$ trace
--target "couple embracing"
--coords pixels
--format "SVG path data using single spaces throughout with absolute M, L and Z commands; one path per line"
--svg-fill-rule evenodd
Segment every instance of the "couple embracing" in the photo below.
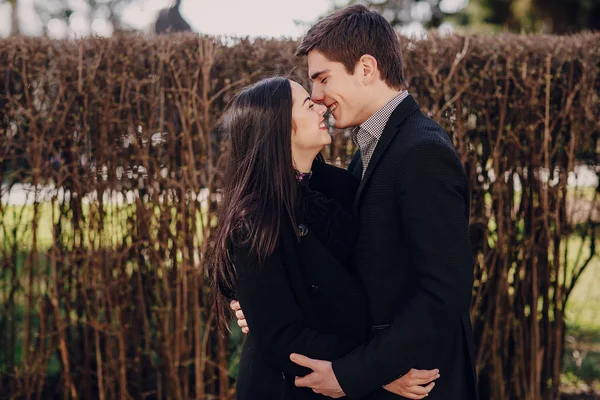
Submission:
M 307 59 L 312 88 L 310 94 L 299 84 L 281 76 L 263 80 L 239 92 L 228 109 L 225 130 L 230 146 L 217 227 L 211 237 L 207 261 L 222 326 L 227 326 L 229 306 L 235 309 L 239 324 L 247 335 L 241 355 L 236 399 L 320 399 L 345 397 L 352 399 L 418 399 L 477 400 L 473 335 L 469 316 L 473 279 L 473 263 L 468 232 L 470 199 L 467 176 L 448 135 L 437 123 L 425 116 L 407 90 L 399 40 L 391 25 L 378 13 L 358 4 L 338 11 L 314 24 L 296 51 Z M 332 141 L 323 118 L 328 108 L 332 113 L 337 128 L 353 128 L 352 135 L 358 149 L 347 171 L 325 163 L 319 152 Z

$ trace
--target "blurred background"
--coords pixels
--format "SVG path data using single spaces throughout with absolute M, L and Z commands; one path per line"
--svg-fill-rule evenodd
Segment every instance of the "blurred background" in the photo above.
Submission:
M 530 357 L 540 370 L 559 369 L 562 399 L 600 399 L 600 253 L 596 245 L 600 223 L 599 159 L 600 45 L 578 32 L 600 31 L 600 0 L 59 0 L 0 0 L 0 169 L 3 173 L 0 209 L 0 400 L 4 393 L 46 393 L 56 386 L 76 399 L 76 393 L 95 393 L 97 380 L 101 398 L 125 398 L 157 388 L 157 392 L 183 390 L 172 398 L 186 398 L 188 392 L 220 393 L 218 399 L 234 399 L 233 384 L 241 334 L 235 327 L 231 343 L 211 333 L 209 306 L 201 300 L 187 307 L 188 282 L 204 247 L 201 238 L 210 232 L 212 203 L 199 195 L 181 207 L 191 190 L 216 186 L 216 160 L 195 155 L 216 153 L 220 114 L 236 88 L 258 78 L 261 67 L 272 65 L 280 74 L 294 70 L 299 82 L 307 76 L 293 55 L 296 43 L 258 38 L 300 38 L 318 18 L 348 4 L 363 3 L 378 9 L 402 35 L 413 39 L 403 41 L 407 67 L 413 71 L 411 89 L 425 110 L 474 142 L 477 164 L 475 189 L 489 213 L 480 212 L 486 232 L 480 265 L 492 268 L 499 230 L 511 235 L 503 252 L 512 273 L 500 277 L 485 269 L 477 278 L 491 288 L 475 308 L 482 311 L 478 337 L 489 338 L 487 331 L 506 325 L 506 342 L 493 342 L 483 353 L 481 364 L 500 366 L 485 374 L 501 384 L 521 376 L 512 361 Z M 515 328 L 519 316 L 526 321 L 538 301 L 533 294 L 520 296 L 517 269 L 532 260 L 544 260 L 544 306 L 558 292 L 551 284 L 567 290 L 540 322 L 549 329 L 535 334 Z M 16 36 L 58 39 L 107 38 L 119 33 L 167 34 L 177 32 L 243 37 L 220 54 L 213 43 L 191 36 L 143 39 L 84 40 L 81 45 L 56 41 L 11 39 Z M 524 173 L 542 165 L 539 146 L 548 128 L 559 151 L 543 159 L 557 168 L 544 167 L 539 175 Z M 561 236 L 550 255 L 543 235 L 526 231 L 529 220 L 550 220 L 545 229 Z M 494 169 L 510 171 L 532 185 L 504 184 L 510 194 L 494 190 Z M 106 189 L 107 176 L 121 203 L 106 212 L 98 194 Z M 494 35 L 500 33 L 569 35 L 572 47 L 559 37 Z M 557 399 L 557 381 L 541 383 L 548 393 L 543 399 Z M 542 397 L 512 392 L 496 396 L 500 400 Z M 156 184 L 169 201 L 157 200 L 148 188 Z M 195 318 L 207 323 L 201 346 Z M 491 324 L 489 315 L 505 315 L 510 323 Z M 513 337 L 524 338 L 523 348 L 535 348 L 530 354 L 514 345 Z M 498 155 L 495 146 L 491 131 L 503 137 Z M 197 63 L 202 59 L 209 66 L 206 81 Z M 165 247 L 152 249 L 156 229 Z M 551 331 L 566 348 L 552 346 Z M 186 379 L 194 373 L 197 387 L 190 389 Z M 127 385 L 109 385 L 118 374 Z M 550 268 L 560 252 L 561 268 Z M 143 321 L 140 303 L 152 317 Z M 41 192 L 33 183 L 41 171 Z M 558 348 L 556 357 L 547 357 L 549 348 Z M 108 242 L 91 249 L 98 237 Z M 532 209 L 522 199 L 530 192 Z M 467 36 L 449 40 L 448 32 Z M 537 365 L 544 356 L 554 364 Z M 185 225 L 199 214 L 198 225 Z M 515 387 L 529 388 L 526 378 Z M 495 287 L 504 278 L 505 292 Z M 549 207 L 556 207 L 558 226 Z M 500 304 L 509 312 L 493 311 Z M 538 100 L 547 95 L 548 107 Z M 550 201 L 540 201 L 550 191 Z M 180 73 L 190 81 L 179 82 Z M 141 271 L 139 283 L 133 271 Z
M 334 0 L 226 0 L 222 1 L 206 0 L 0 0 L 0 36 L 6 37 L 12 33 L 37 36 L 44 35 L 54 38 L 78 37 L 92 35 L 109 36 L 116 31 L 131 31 L 150 32 L 155 31 L 159 17 L 158 31 L 167 26 L 165 22 L 170 21 L 173 30 L 191 30 L 202 34 L 219 35 L 286 37 L 296 38 L 302 35 L 313 22 L 333 9 L 354 3 L 372 4 L 402 33 L 408 35 L 425 35 L 427 28 L 437 28 L 444 32 L 496 32 L 501 31 L 551 33 L 569 33 L 584 30 L 596 30 L 600 28 L 600 0 L 382 0 L 362 1 Z

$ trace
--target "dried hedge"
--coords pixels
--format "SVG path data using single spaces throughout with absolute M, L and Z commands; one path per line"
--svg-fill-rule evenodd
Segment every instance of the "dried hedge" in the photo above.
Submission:
M 236 330 L 229 341 L 216 334 L 213 311 L 201 272 L 203 250 L 212 226 L 221 170 L 219 125 L 223 109 L 237 88 L 269 74 L 288 74 L 307 86 L 305 61 L 294 58 L 295 41 L 227 39 L 180 35 L 157 37 L 127 36 L 66 42 L 39 38 L 13 38 L 0 41 L 0 151 L 2 187 L 0 245 L 0 398 L 117 398 L 234 399 L 234 380 L 240 335 Z M 450 132 L 472 183 L 472 249 L 476 264 L 472 313 L 477 343 L 477 367 L 483 399 L 557 399 L 565 331 L 564 314 L 571 291 L 596 252 L 599 215 L 598 188 L 578 189 L 567 184 L 575 172 L 585 167 L 599 175 L 600 127 L 600 33 L 564 36 L 431 36 L 423 41 L 402 38 L 410 90 L 425 111 Z M 340 131 L 326 155 L 335 162 L 346 163 L 354 148 L 346 133 Z

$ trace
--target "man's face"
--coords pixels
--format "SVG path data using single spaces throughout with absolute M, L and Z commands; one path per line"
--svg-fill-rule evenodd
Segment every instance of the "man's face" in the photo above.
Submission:
M 365 112 L 368 97 L 366 91 L 367 89 L 363 83 L 363 67 L 358 63 L 353 74 L 349 74 L 342 63 L 330 61 L 322 53 L 312 49 L 308 54 L 309 76 L 313 84 L 311 98 L 316 103 L 324 104 L 331 110 L 336 122 L 335 126 L 340 129 L 358 126 L 369 117 Z

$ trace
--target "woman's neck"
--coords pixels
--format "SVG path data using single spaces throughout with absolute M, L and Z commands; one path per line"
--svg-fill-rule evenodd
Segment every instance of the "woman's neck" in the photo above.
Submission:
M 311 170 L 313 161 L 316 156 L 317 155 L 315 155 L 310 157 L 304 156 L 299 156 L 295 158 L 294 159 L 294 168 L 300 173 L 309 173 Z

